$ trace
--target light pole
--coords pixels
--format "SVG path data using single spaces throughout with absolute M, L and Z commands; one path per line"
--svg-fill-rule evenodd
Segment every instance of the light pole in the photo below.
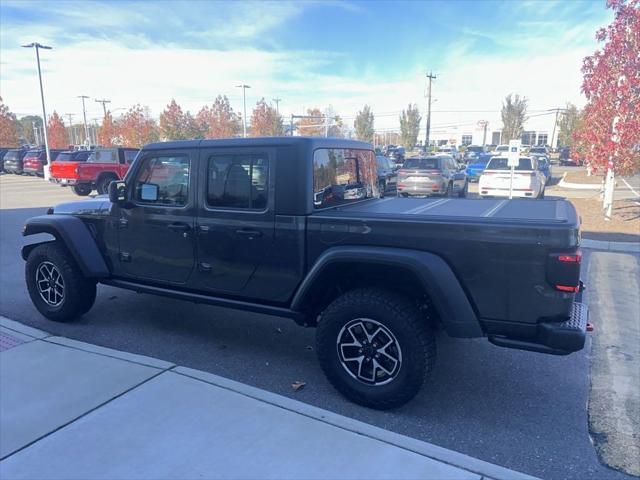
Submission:
M 83 114 L 84 123 L 85 137 L 85 142 L 89 142 L 89 136 L 87 123 L 86 114 L 85 103 L 85 99 L 87 99 L 91 97 L 84 95 L 77 96 L 77 98 L 82 98 Z M 89 143 L 87 143 L 87 148 L 89 145 Z
M 70 145 L 75 145 L 75 136 L 72 119 L 74 115 L 74 114 L 68 113 L 64 114 L 67 115 L 69 120 L 69 129 Z
M 243 92 L 243 137 L 245 137 L 246 139 L 247 133 L 246 110 L 246 90 L 247 88 L 251 88 L 250 86 L 245 84 L 235 86 L 238 88 L 242 88 Z
M 100 103 L 102 104 L 103 108 L 104 117 L 106 117 L 107 112 L 106 108 L 106 104 L 109 103 L 111 103 L 111 100 L 105 99 L 95 99 L 95 102 Z
M 39 49 L 51 50 L 52 47 L 43 45 L 36 42 L 21 46 L 25 48 L 34 48 L 36 53 L 37 66 L 40 90 L 43 115 L 43 131 L 44 135 L 47 165 L 43 170 L 44 174 L 44 178 L 47 182 L 50 177 L 50 173 L 49 168 L 51 160 L 47 131 L 47 118 L 44 97 L 41 71 L 39 53 Z
M 432 92 L 432 80 L 436 79 L 436 76 L 431 72 L 426 76 L 429 80 L 428 89 L 428 109 L 426 125 L 425 147 L 429 148 L 430 134 L 431 114 L 431 110 L 432 98 L 431 100 Z

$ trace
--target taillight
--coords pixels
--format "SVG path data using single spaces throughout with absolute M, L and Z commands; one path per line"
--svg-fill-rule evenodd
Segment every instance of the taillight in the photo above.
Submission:
M 557 258 L 559 262 L 572 263 L 581 263 L 582 256 L 580 251 L 575 254 L 569 255 L 559 255 Z
M 580 289 L 579 285 L 577 286 L 556 285 L 555 285 L 555 289 L 566 292 L 570 292 L 577 293 Z

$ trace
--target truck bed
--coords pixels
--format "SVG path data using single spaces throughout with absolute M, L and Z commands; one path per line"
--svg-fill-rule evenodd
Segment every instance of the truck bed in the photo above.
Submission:
M 323 215 L 355 216 L 359 217 L 368 216 L 374 217 L 405 216 L 415 220 L 422 219 L 433 221 L 439 221 L 469 223 L 507 223 L 553 225 L 574 225 L 578 220 L 574 209 L 566 200 L 497 199 L 477 199 L 431 198 L 422 199 L 393 197 L 371 200 L 323 211 Z

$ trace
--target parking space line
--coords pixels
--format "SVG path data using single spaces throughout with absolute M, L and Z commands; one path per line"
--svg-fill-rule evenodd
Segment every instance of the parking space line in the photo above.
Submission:
M 487 211 L 482 214 L 482 217 L 487 217 L 487 218 L 492 216 L 500 210 L 507 202 L 507 200 L 502 200 L 502 201 Z
M 623 178 L 621 178 L 622 180 L 629 189 L 638 197 L 640 197 L 640 193 L 639 193 Z
M 451 199 L 441 199 L 427 205 L 422 205 L 409 210 L 402 213 L 412 214 L 415 213 L 421 213 L 425 211 L 448 202 Z

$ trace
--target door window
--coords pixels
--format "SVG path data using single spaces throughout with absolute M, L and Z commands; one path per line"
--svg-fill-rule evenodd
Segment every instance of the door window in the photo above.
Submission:
M 209 207 L 218 207 L 262 210 L 266 208 L 268 196 L 268 158 L 264 155 L 214 155 L 209 158 L 207 178 L 207 191 L 206 202 Z
M 161 156 L 145 158 L 137 174 L 134 184 L 134 196 L 136 201 L 141 203 L 168 206 L 185 206 L 188 200 L 190 161 L 186 156 Z

